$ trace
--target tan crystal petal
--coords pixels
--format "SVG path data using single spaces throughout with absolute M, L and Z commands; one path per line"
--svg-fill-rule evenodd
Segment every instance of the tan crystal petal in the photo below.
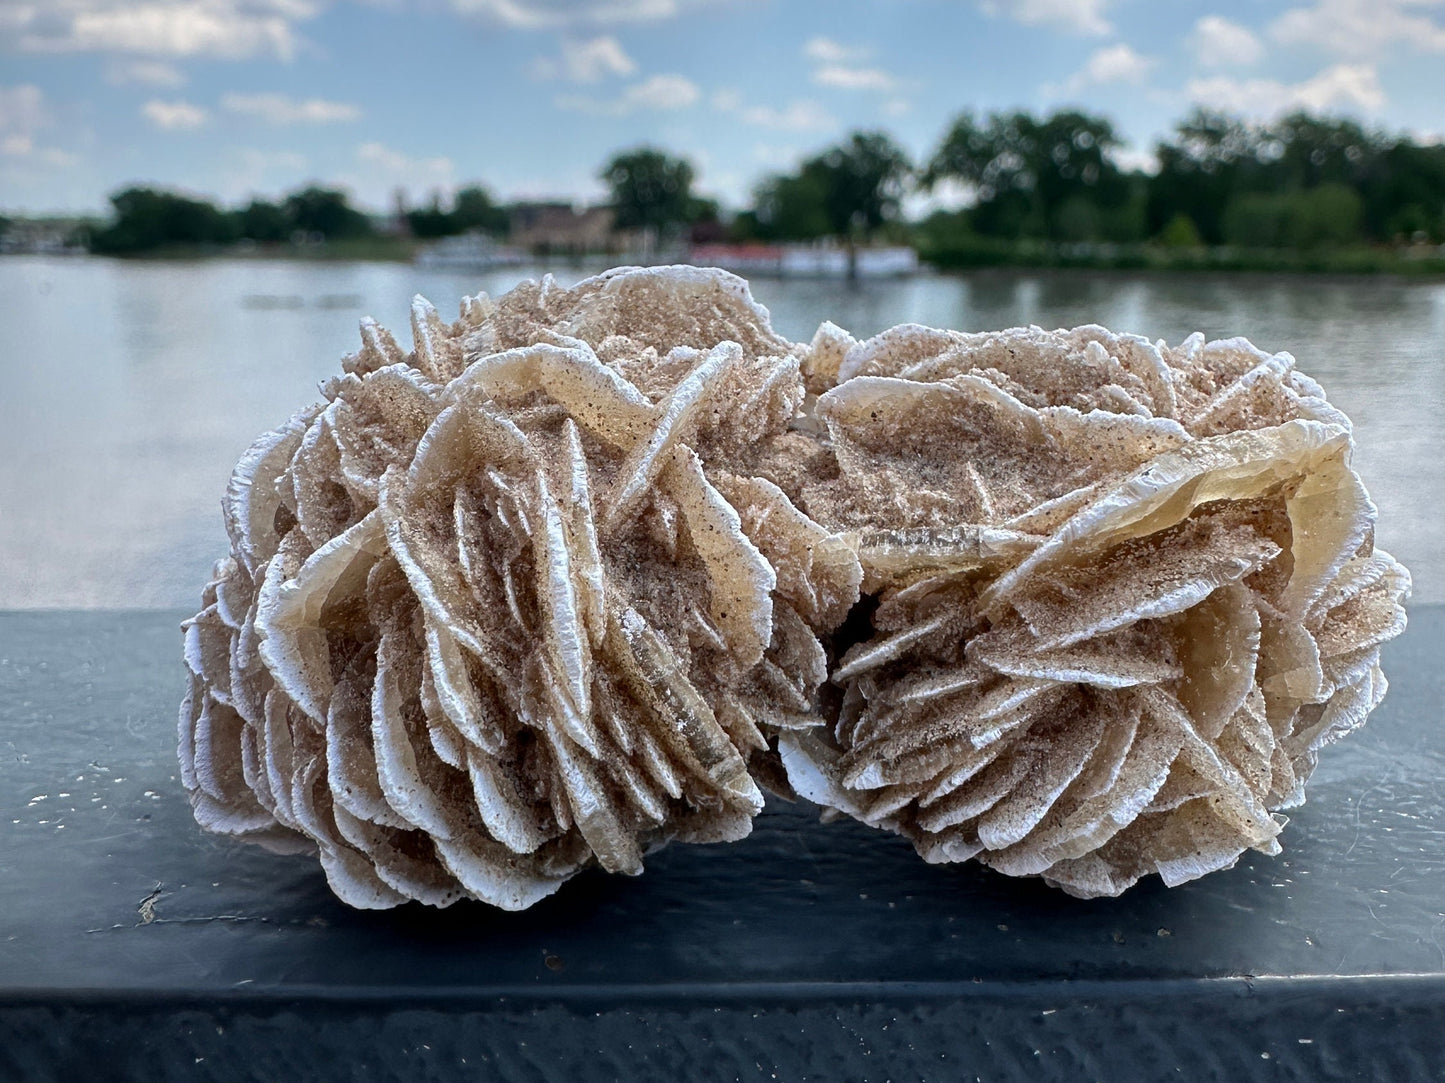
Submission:
M 1263 494 L 1273 486 L 1307 473 L 1349 442 L 1346 430 L 1307 421 L 1293 421 L 1268 429 L 1236 433 L 1195 441 L 1158 457 L 1062 525 L 1050 540 L 990 586 L 984 600 L 991 608 L 1029 576 L 1049 564 L 1163 531 L 1180 523 L 1200 506 L 1217 501 L 1249 499 Z
M 743 361 L 742 349 L 735 343 L 725 342 L 715 348 L 676 387 L 662 404 L 651 432 L 634 446 L 621 467 L 606 504 L 603 524 L 609 529 L 614 528 L 652 484 L 661 470 L 671 461 L 674 446 L 687 438 L 714 386 L 722 381 L 729 366 Z
M 659 420 L 661 411 L 619 373 L 599 361 L 591 349 L 581 346 L 571 349 L 541 344 L 496 354 L 475 362 L 447 388 L 448 396 L 456 400 L 476 395 L 504 402 L 540 392 L 567 409 L 571 417 L 590 432 L 627 451 L 643 441 Z
M 705 477 L 699 460 L 694 452 L 684 447 L 675 450 L 663 481 L 683 514 L 691 541 L 709 572 L 709 614 L 738 665 L 746 670 L 759 663 L 772 637 L 772 593 L 778 582 L 775 571 L 744 532 L 737 512 Z
M 227 529 L 235 556 L 254 577 L 258 566 L 271 558 L 280 543 L 275 520 L 283 505 L 276 483 L 289 464 L 310 424 L 321 410 L 318 405 L 298 412 L 281 428 L 260 437 L 241 458 L 230 479 L 223 501 Z
M 283 564 L 273 560 L 258 599 L 256 622 L 260 653 L 275 680 L 317 724 L 324 725 L 332 686 L 330 654 L 324 625 L 329 607 L 343 607 L 362 592 L 368 572 L 384 550 L 385 537 L 380 517 L 374 513 L 329 541 L 304 561 L 295 577 L 286 581 L 281 575 Z

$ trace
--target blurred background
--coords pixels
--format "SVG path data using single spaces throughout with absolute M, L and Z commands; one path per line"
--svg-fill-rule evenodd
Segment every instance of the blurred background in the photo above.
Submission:
M 1175 6 L 1132 0 L 89 0 L 0 0 L 0 608 L 193 606 L 212 562 L 227 549 L 218 503 L 232 464 L 254 437 L 292 414 L 357 344 L 356 319 L 370 314 L 404 335 L 414 292 L 453 312 L 458 298 L 550 272 L 569 283 L 617 263 L 695 262 L 744 273 L 784 336 L 804 340 L 827 318 L 863 337 L 905 320 L 969 330 L 1094 322 L 1175 342 L 1194 330 L 1292 352 L 1357 424 L 1357 465 L 1381 510 L 1379 541 L 1414 571 L 1417 600 L 1445 602 L 1441 418 L 1445 408 L 1445 4 L 1428 0 L 1232 0 Z

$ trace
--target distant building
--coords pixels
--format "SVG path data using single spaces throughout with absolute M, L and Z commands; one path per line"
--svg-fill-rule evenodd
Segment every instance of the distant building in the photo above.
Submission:
M 0 254 L 43 254 L 58 255 L 83 254 L 87 249 L 78 241 L 86 223 L 83 219 L 18 219 L 10 222 L 0 237 Z
M 514 247 L 542 253 L 567 253 L 576 254 L 615 250 L 623 240 L 613 229 L 615 218 L 612 208 L 604 206 L 587 207 L 579 211 L 571 203 L 559 202 L 519 202 L 510 206 L 509 243 Z

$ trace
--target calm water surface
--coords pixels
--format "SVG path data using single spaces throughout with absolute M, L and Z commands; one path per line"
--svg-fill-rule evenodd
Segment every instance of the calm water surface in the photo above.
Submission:
M 420 291 L 448 315 L 463 293 L 500 292 L 537 269 L 466 275 L 387 264 L 315 264 L 257 261 L 134 264 L 95 259 L 0 258 L 0 607 L 165 607 L 193 605 L 213 561 L 228 550 L 218 503 L 233 463 L 252 440 L 316 396 L 316 387 L 357 344 L 356 319 L 371 314 L 406 338 L 409 297 Z M 996 272 L 862 285 L 758 281 L 753 288 L 783 335 L 804 340 L 826 318 L 862 337 L 905 320 L 974 331 L 1028 323 L 1061 328 L 1090 321 L 1175 342 L 1197 329 L 1212 337 L 1242 334 L 1268 350 L 1289 350 L 1357 425 L 1357 467 L 1380 509 L 1379 541 L 1414 572 L 1417 601 L 1445 602 L 1445 469 L 1445 284 L 1212 276 L 1157 276 Z M 558 271 L 570 283 L 585 272 Z

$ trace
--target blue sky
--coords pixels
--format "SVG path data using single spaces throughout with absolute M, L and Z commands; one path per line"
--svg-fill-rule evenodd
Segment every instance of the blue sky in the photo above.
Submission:
M 1346 114 L 1432 140 L 1445 131 L 1445 0 L 1221 0 L 1202 4 L 1149 0 L 351 0 L 0 0 L 0 210 L 79 211 L 103 209 L 107 192 L 129 182 L 163 183 L 229 201 L 284 191 L 310 179 L 345 184 L 363 204 L 382 208 L 398 185 L 415 201 L 479 180 L 503 198 L 557 196 L 585 200 L 601 195 L 595 173 L 611 151 L 647 141 L 690 156 L 698 166 L 700 189 L 739 205 L 758 179 L 860 127 L 889 129 L 914 156 L 926 157 L 958 111 L 1081 105 L 1110 117 L 1131 145 L 1120 157 L 1135 163 L 1195 102 L 1263 118 L 1296 107 Z

